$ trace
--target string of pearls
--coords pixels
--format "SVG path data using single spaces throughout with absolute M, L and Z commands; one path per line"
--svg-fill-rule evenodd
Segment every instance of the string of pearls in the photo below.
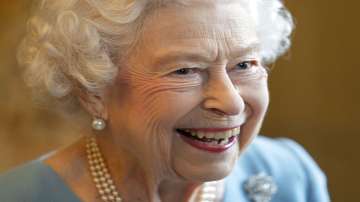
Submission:
M 107 168 L 95 138 L 93 137 L 89 137 L 88 139 L 87 137 L 86 149 L 90 170 L 92 177 L 93 181 L 102 200 L 102 201 L 107 202 L 121 202 L 122 200 L 120 197 L 119 193 L 117 191 L 111 176 Z
M 215 201 L 217 197 L 217 186 L 218 182 L 217 181 L 213 181 L 211 182 L 207 182 L 202 185 L 198 195 L 197 196 L 195 201 L 200 202 L 215 202 Z
M 99 195 L 100 195 L 102 201 L 107 202 L 122 202 L 122 199 L 117 191 L 111 176 L 105 162 L 103 158 L 95 137 L 88 137 L 86 143 L 86 151 L 91 174 Z M 214 181 L 210 182 L 207 182 L 202 185 L 198 193 L 195 197 L 195 202 L 215 202 L 217 195 L 217 186 L 218 182 Z

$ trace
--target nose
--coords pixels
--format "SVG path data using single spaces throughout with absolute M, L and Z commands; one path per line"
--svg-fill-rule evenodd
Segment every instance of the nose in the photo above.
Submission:
M 243 98 L 241 97 L 239 88 L 233 84 L 233 83 L 226 72 L 225 72 L 220 75 L 214 78 L 209 78 L 205 91 L 205 98 L 203 103 L 203 107 L 208 110 L 218 115 L 225 116 L 237 115 L 241 113 L 245 108 L 245 104 Z

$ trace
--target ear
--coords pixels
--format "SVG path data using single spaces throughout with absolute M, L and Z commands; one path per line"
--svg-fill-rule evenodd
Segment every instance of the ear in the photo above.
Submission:
M 105 120 L 109 119 L 108 118 L 107 108 L 106 108 L 104 95 L 101 95 L 85 91 L 87 92 L 82 92 L 78 94 L 78 100 L 84 109 L 93 117 L 101 118 Z

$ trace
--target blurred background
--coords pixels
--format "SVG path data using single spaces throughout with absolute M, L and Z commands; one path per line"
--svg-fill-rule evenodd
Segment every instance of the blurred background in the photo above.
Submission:
M 307 149 L 327 175 L 332 201 L 339 202 L 352 202 L 359 201 L 358 181 L 360 177 L 359 145 L 360 141 L 360 85 L 359 80 L 360 74 L 359 45 L 360 30 L 357 22 L 360 18 L 360 13 L 358 9 L 360 5 L 358 1 L 313 0 L 285 1 L 288 7 L 292 12 L 296 21 L 296 29 L 293 39 L 293 45 L 291 51 L 276 63 L 270 77 L 271 102 L 268 114 L 261 133 L 273 137 L 287 137 L 295 139 Z M 31 98 L 31 94 L 22 81 L 21 70 L 16 64 L 15 55 L 16 48 L 24 31 L 26 19 L 29 13 L 30 0 L 1 0 L 0 5 L 0 156 L 0 172 L 39 156 L 53 149 L 70 143 L 78 137 L 78 128 L 77 124 L 63 118 L 45 107 L 34 104 Z

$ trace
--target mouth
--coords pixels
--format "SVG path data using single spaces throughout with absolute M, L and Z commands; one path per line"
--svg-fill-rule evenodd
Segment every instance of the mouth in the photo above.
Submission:
M 216 128 L 212 129 L 208 128 L 200 129 L 176 129 L 176 132 L 180 135 L 181 139 L 190 145 L 198 149 L 210 152 L 217 153 L 223 152 L 233 146 L 236 141 L 238 136 L 240 132 L 240 127 L 236 127 L 234 128 Z

